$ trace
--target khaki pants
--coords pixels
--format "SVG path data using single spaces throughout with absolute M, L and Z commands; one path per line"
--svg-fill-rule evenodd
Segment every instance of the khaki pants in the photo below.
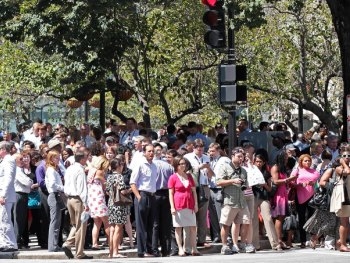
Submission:
M 76 250 L 76 258 L 80 258 L 84 256 L 85 255 L 83 249 L 84 251 L 85 238 L 87 225 L 86 221 L 83 225 L 81 222 L 81 215 L 84 210 L 84 207 L 82 202 L 79 197 L 69 197 L 68 199 L 67 206 L 69 213 L 72 227 L 70 231 L 69 235 L 64 245 L 68 246 L 69 247 L 75 246 Z
M 253 221 L 253 244 L 256 248 L 260 248 L 259 237 L 259 228 L 258 209 L 259 205 L 265 228 L 271 247 L 274 248 L 278 245 L 278 239 L 274 223 L 271 214 L 271 206 L 269 201 L 255 198 L 255 203 L 254 216 L 252 217 Z

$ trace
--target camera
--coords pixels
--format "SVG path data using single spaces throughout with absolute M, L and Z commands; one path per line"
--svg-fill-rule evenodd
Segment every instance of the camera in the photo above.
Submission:
M 241 190 L 244 191 L 247 189 L 246 182 L 244 179 L 240 179 L 242 180 L 241 186 Z

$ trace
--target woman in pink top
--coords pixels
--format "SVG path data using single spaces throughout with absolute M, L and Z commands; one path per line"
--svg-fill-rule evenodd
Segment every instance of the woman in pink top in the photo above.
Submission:
M 168 183 L 169 195 L 173 225 L 175 229 L 175 234 L 176 240 L 179 250 L 179 256 L 186 256 L 184 248 L 187 245 L 182 243 L 182 235 L 183 227 L 190 227 L 190 246 L 192 249 L 192 255 L 196 256 L 201 254 L 197 251 L 196 242 L 196 238 L 197 234 L 196 229 L 196 212 L 198 211 L 198 207 L 196 190 L 196 186 L 192 176 L 188 172 L 190 165 L 189 161 L 181 156 L 177 156 L 174 160 L 173 165 L 176 173 L 170 176 Z
M 312 163 L 312 157 L 308 154 L 304 154 L 299 157 L 298 163 L 299 167 L 291 172 L 291 176 L 297 176 L 296 185 L 296 207 L 298 215 L 299 223 L 299 228 L 301 245 L 300 246 L 301 248 L 305 248 L 306 236 L 306 232 L 303 227 L 308 218 L 305 217 L 307 213 L 309 218 L 314 212 L 314 209 L 308 206 L 308 203 L 314 194 L 314 184 L 319 180 L 320 174 L 314 169 L 310 168 Z

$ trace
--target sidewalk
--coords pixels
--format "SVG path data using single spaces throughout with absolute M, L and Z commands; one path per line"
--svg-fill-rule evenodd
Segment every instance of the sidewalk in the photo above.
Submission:
M 48 252 L 48 250 L 40 248 L 38 245 L 35 237 L 31 235 L 30 240 L 29 249 L 20 249 L 19 251 L 12 253 L 13 252 L 0 253 L 0 259 L 67 259 L 66 255 L 62 252 Z M 84 251 L 87 255 L 92 256 L 96 259 L 108 259 L 109 251 L 107 246 L 104 250 L 99 250 L 97 251 L 88 249 Z M 201 254 L 220 253 L 221 244 L 212 244 L 211 248 L 197 247 Z M 136 248 L 134 249 L 127 249 L 127 246 L 122 246 L 122 250 L 119 252 L 130 258 L 137 258 L 137 252 Z M 100 237 L 100 242 L 104 242 L 107 240 L 103 237 Z M 72 247 L 73 255 L 75 249 Z
M 0 253 L 0 259 L 67 259 L 66 255 L 62 252 L 48 252 L 48 250 L 40 248 L 37 243 L 36 237 L 30 235 L 30 240 L 29 249 L 22 249 L 16 252 L 12 253 L 13 252 Z M 197 247 L 201 254 L 211 254 L 215 253 L 219 254 L 221 251 L 222 243 L 211 243 L 211 247 L 208 248 L 204 247 Z M 97 251 L 88 249 L 84 251 L 87 255 L 92 256 L 96 259 L 108 259 L 109 251 L 107 246 L 104 250 L 99 250 Z M 127 246 L 122 246 L 122 250 L 119 252 L 125 255 L 129 258 L 137 258 L 137 249 L 127 249 Z M 270 246 L 268 240 L 261 240 L 261 249 L 270 249 Z M 100 237 L 100 244 L 106 241 L 106 237 Z M 75 249 L 72 247 L 73 255 Z

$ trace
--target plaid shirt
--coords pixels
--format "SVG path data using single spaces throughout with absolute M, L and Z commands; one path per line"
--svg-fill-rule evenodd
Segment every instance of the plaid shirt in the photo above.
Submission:
M 245 197 L 240 185 L 229 185 L 223 187 L 224 201 L 223 205 L 229 205 L 234 208 L 245 208 L 247 204 L 246 203 Z M 219 182 L 223 180 L 228 180 L 238 178 L 240 178 L 246 181 L 247 179 L 247 174 L 244 168 L 235 169 L 232 163 L 224 163 L 219 167 L 217 175 L 216 182 Z

